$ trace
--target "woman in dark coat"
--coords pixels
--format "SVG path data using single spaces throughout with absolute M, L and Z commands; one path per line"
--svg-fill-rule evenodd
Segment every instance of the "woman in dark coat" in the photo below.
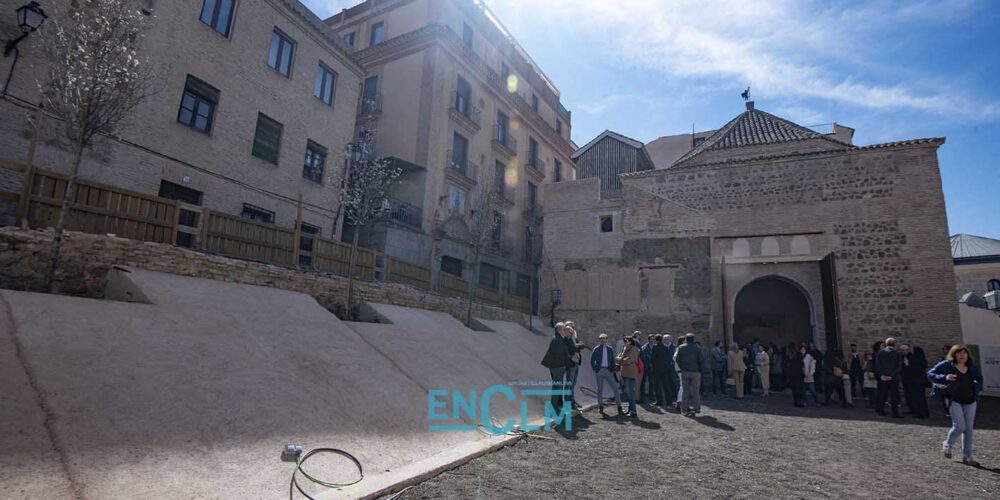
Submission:
M 805 407 L 805 387 L 803 373 L 803 358 L 799 350 L 795 348 L 794 344 L 789 344 L 786 353 L 786 365 L 785 369 L 786 379 L 792 391 L 794 407 Z
M 928 365 L 924 349 L 916 345 L 902 368 L 901 377 L 905 393 L 905 398 L 910 411 L 918 418 L 929 418 L 929 410 L 925 390 L 929 382 L 927 377 Z

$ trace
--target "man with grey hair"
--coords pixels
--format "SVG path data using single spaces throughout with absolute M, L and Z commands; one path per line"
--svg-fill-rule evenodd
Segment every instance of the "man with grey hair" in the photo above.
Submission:
M 700 385 L 702 373 L 704 369 L 704 359 L 700 347 L 695 344 L 695 337 L 693 333 L 687 333 L 685 344 L 678 348 L 675 357 L 675 362 L 682 373 L 681 396 L 681 412 L 690 415 L 700 412 Z
M 619 388 L 619 384 L 616 374 L 615 352 L 608 344 L 608 335 L 605 333 L 601 333 L 598 338 L 600 344 L 594 348 L 590 360 L 591 366 L 596 375 L 598 407 L 600 412 L 604 413 L 603 387 L 605 382 L 610 386 L 612 391 L 619 415 L 624 415 L 625 413 L 621 405 L 621 398 Z

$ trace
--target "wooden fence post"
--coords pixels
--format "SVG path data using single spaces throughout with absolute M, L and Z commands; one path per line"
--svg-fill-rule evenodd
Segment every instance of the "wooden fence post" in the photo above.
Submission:
M 292 266 L 297 267 L 299 266 L 299 262 L 301 239 L 302 208 L 302 195 L 300 191 L 298 198 L 296 218 L 294 229 L 293 252 L 292 260 L 293 258 Z
M 26 166 L 22 179 L 22 192 L 19 200 L 15 219 L 17 223 L 27 225 L 28 212 L 30 208 L 29 200 L 32 188 L 34 172 L 34 160 L 37 144 L 41 135 L 44 112 L 43 108 L 39 106 L 35 114 L 35 124 L 33 133 L 27 153 Z
M 178 231 L 179 221 L 179 213 L 181 209 L 180 202 L 175 200 L 174 207 L 175 211 L 172 224 L 171 245 L 176 245 Z M 108 198 L 110 205 L 110 195 Z
M 210 210 L 204 207 L 202 215 L 201 240 L 200 245 L 202 250 L 209 251 L 208 244 L 208 237 L 210 218 Z

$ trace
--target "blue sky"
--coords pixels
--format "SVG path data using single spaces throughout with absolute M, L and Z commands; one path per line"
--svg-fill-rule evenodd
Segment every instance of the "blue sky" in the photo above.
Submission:
M 807 126 L 835 122 L 856 128 L 855 143 L 860 145 L 923 137 L 947 136 L 939 155 L 951 234 L 963 232 L 1000 239 L 1000 36 L 1000 5 L 988 0 L 941 0 L 836 2 L 803 0 L 708 1 L 668 0 L 486 0 L 489 6 L 561 91 L 563 104 L 573 113 L 573 140 L 582 145 L 607 128 L 646 142 L 665 135 L 717 128 L 744 109 L 739 93 L 748 85 L 758 108 Z M 322 18 L 358 1 L 354 0 L 303 0 Z

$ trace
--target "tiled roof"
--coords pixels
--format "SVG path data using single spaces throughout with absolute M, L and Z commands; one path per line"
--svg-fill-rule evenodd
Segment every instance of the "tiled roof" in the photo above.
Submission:
M 719 150 L 799 141 L 813 139 L 829 141 L 832 146 L 848 149 L 854 147 L 849 144 L 838 141 L 766 112 L 754 109 L 749 109 L 736 117 L 709 137 L 700 145 L 679 158 L 674 164 L 679 164 L 695 156 L 704 151 Z
M 1000 256 L 1000 240 L 965 234 L 958 234 L 950 237 L 952 256 L 954 259 L 992 256 Z

